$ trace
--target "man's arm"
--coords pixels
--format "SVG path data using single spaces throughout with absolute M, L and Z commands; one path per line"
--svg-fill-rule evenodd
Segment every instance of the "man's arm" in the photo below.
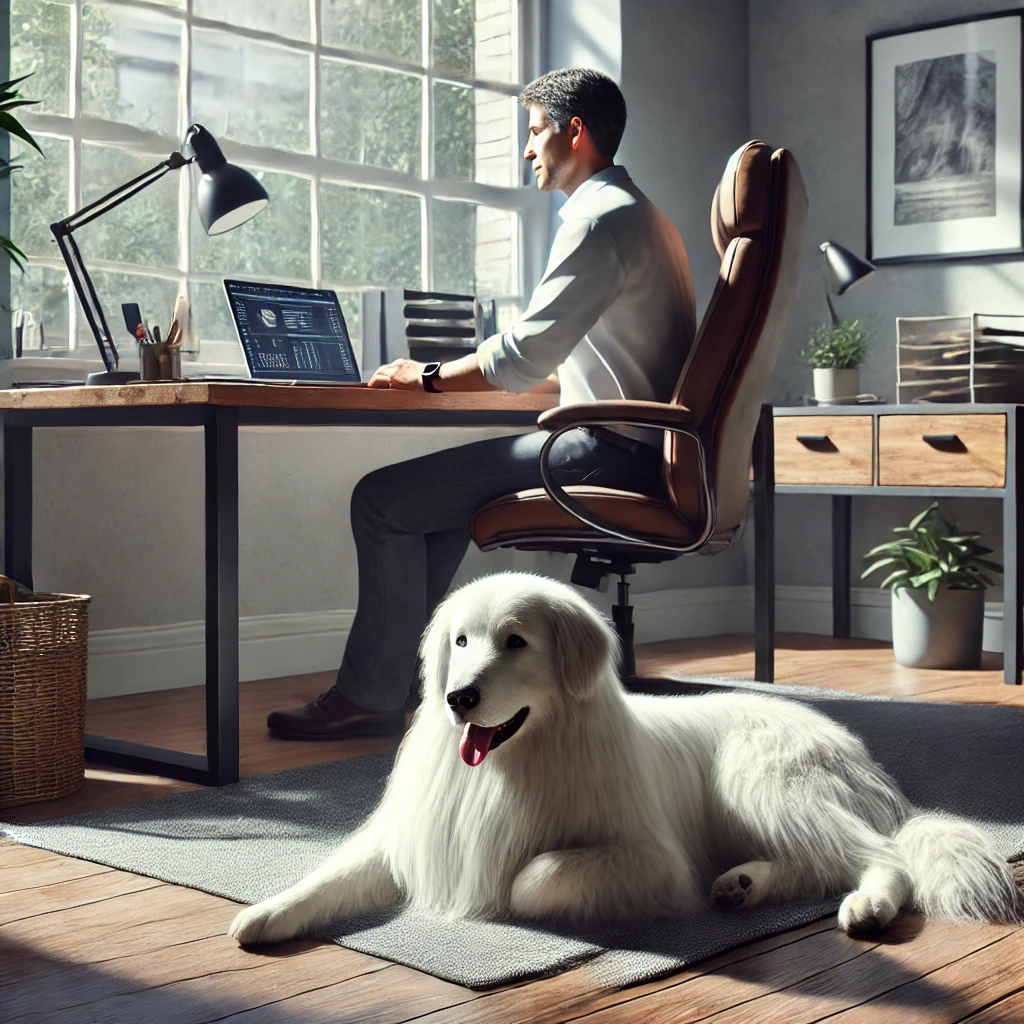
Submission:
M 435 386 L 442 391 L 479 391 L 502 390 L 513 392 L 557 390 L 555 368 L 560 366 L 620 292 L 624 277 L 620 256 L 610 236 L 595 222 L 584 220 L 564 223 L 557 234 L 546 272 L 535 290 L 526 311 L 509 331 L 483 340 L 475 353 L 442 364 Z M 422 389 L 421 375 L 425 364 L 401 358 L 378 369 L 368 382 L 371 387 L 417 390 Z
M 434 385 L 439 391 L 464 392 L 495 391 L 500 389 L 488 382 L 479 368 L 475 354 L 471 353 L 463 357 L 442 363 L 438 376 L 434 379 Z M 368 387 L 404 390 L 422 390 L 421 375 L 426 364 L 408 359 L 399 359 L 376 370 L 368 383 Z

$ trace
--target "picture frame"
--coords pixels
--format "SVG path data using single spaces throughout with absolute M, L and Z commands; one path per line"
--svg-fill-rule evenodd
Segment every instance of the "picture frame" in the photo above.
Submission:
M 867 62 L 867 258 L 874 264 L 913 262 L 1024 253 L 1022 189 L 1022 53 L 1024 49 L 1024 7 L 877 33 L 866 38 Z

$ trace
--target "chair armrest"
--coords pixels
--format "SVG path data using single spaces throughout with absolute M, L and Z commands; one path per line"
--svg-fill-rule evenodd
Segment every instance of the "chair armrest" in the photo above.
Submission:
M 692 425 L 692 412 L 686 407 L 664 403 L 634 400 L 601 400 L 558 407 L 543 412 L 538 419 L 538 427 L 549 430 L 556 430 L 575 425 L 611 425 L 618 422 L 670 429 Z

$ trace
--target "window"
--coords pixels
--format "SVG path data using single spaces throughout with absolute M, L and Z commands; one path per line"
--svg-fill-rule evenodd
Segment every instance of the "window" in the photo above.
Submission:
M 197 332 L 205 341 L 235 339 L 220 281 L 232 275 L 336 289 L 358 345 L 361 290 L 389 286 L 458 291 L 496 299 L 505 322 L 519 310 L 522 294 L 521 235 L 539 206 L 521 185 L 517 95 L 521 85 L 521 0 L 106 0 L 11 0 L 11 77 L 34 72 L 21 89 L 41 104 L 23 109 L 23 120 L 43 147 L 46 161 L 12 137 L 12 157 L 24 166 L 12 178 L 11 234 L 30 257 L 26 274 L 12 273 L 12 304 L 45 325 L 45 347 L 81 350 L 83 358 L 99 356 L 76 302 L 48 226 L 163 159 L 180 145 L 189 123 L 200 122 L 218 139 L 227 157 L 260 177 L 272 202 L 256 219 L 219 238 L 206 237 L 193 206 L 195 167 L 168 174 L 152 187 L 75 233 L 119 346 L 128 352 L 133 345 L 120 323 L 120 302 L 137 300 L 150 321 L 165 324 L 179 290 L 190 295 Z

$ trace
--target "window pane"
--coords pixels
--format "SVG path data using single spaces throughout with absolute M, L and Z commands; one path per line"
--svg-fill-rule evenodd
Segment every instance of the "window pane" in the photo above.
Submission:
M 34 324 L 43 324 L 43 336 L 47 348 L 67 348 L 69 332 L 68 278 L 64 270 L 38 266 L 28 266 L 23 274 L 12 268 L 11 273 L 11 309 L 31 313 Z M 39 330 L 26 329 L 23 338 L 23 348 L 39 348 Z M 94 355 L 99 356 L 94 346 Z M 12 346 L 13 342 L 13 326 L 12 322 Z
M 180 282 L 147 275 L 128 274 L 91 270 L 90 274 L 98 293 L 113 339 L 122 357 L 137 355 L 135 339 L 128 334 L 121 311 L 121 303 L 138 302 L 143 317 L 152 326 L 159 326 L 164 334 L 169 325 Z M 78 325 L 79 345 L 84 354 L 98 356 L 98 350 L 85 317 L 81 314 Z
M 180 84 L 181 22 L 140 10 L 96 4 L 86 4 L 83 9 L 83 28 L 84 38 L 82 64 L 83 111 L 88 114 L 173 136 L 177 134 Z
M 421 201 L 419 197 L 400 193 L 323 184 L 321 192 L 321 245 L 323 277 L 350 286 L 421 288 Z
M 518 13 L 514 0 L 433 0 L 432 53 L 433 67 L 441 74 L 499 82 L 514 82 L 518 80 L 516 53 L 516 33 Z
M 69 113 L 71 8 L 48 3 L 43 0 L 11 0 L 10 15 L 10 79 L 32 72 L 34 77 L 20 84 L 20 89 L 25 98 L 42 100 L 38 105 L 26 109 L 36 112 L 63 114 Z
M 310 11 L 309 0 L 228 0 L 194 0 L 193 11 L 196 16 L 272 33 L 276 35 L 306 40 L 310 38 Z
M 86 259 L 101 259 L 137 265 L 176 268 L 180 263 L 179 226 L 179 204 L 180 172 L 171 171 L 141 192 L 74 233 Z M 161 160 L 161 155 L 139 156 L 113 147 L 82 143 L 82 180 L 83 204 L 88 204 L 143 173 Z
M 435 200 L 433 207 L 434 245 L 434 289 L 469 293 L 484 299 L 512 296 L 518 293 L 518 216 L 510 211 L 454 201 Z
M 327 45 L 395 58 L 418 64 L 422 64 L 422 37 L 421 0 L 321 0 L 321 34 L 323 43 Z
M 310 56 L 267 44 L 253 42 L 224 33 L 195 29 L 193 35 L 192 78 L 192 120 L 203 124 L 215 137 L 299 152 L 310 152 Z
M 434 290 L 471 294 L 475 294 L 475 278 L 474 259 L 476 208 L 474 204 L 462 202 L 435 200 L 433 204 L 433 226 L 434 248 L 433 283 Z
M 11 238 L 28 255 L 57 257 L 58 252 L 48 225 L 67 216 L 69 212 L 68 188 L 70 143 L 65 139 L 38 136 L 37 140 L 45 155 L 45 161 L 36 151 L 14 136 L 10 136 L 11 161 L 22 166 L 11 175 Z M 12 281 L 17 272 L 12 269 Z
M 388 168 L 419 176 L 421 169 L 421 136 L 423 80 L 416 76 L 372 69 L 345 62 L 324 59 L 321 64 L 322 99 L 321 104 L 321 147 L 324 155 L 336 159 Z
M 443 83 L 434 83 L 434 175 L 441 179 L 471 180 L 502 187 L 513 187 L 517 151 L 515 98 L 498 93 Z
M 255 176 L 262 182 L 270 198 L 270 204 L 254 218 L 237 228 L 219 236 L 207 236 L 202 228 L 194 203 L 191 228 L 192 262 L 194 269 L 201 271 L 303 280 L 311 280 L 311 183 L 309 179 L 293 175 L 254 170 Z
M 237 335 L 224 290 L 223 285 L 192 281 L 190 285 L 190 299 L 195 330 L 201 340 L 237 340 Z

